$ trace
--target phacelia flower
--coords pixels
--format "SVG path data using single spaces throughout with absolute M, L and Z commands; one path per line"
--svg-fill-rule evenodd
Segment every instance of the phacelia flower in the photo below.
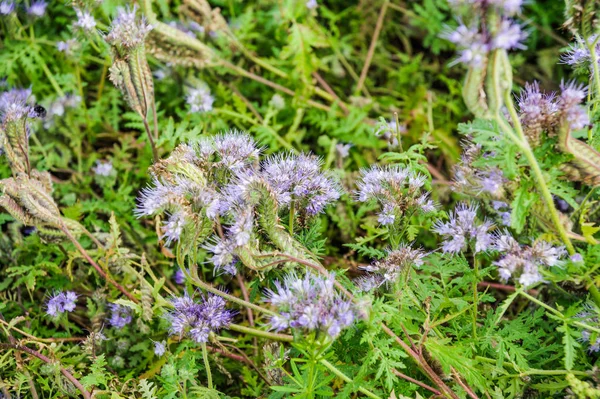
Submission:
M 109 321 L 112 326 L 118 329 L 122 328 L 132 322 L 132 318 L 131 309 L 128 307 L 118 304 L 110 303 L 109 307 L 111 311 L 111 315 Z
M 370 266 L 359 267 L 368 273 L 369 278 L 365 279 L 364 276 L 359 282 L 359 286 L 364 291 L 369 291 L 377 288 L 383 285 L 392 285 L 397 282 L 402 272 L 408 267 L 415 267 L 419 268 L 423 263 L 423 258 L 426 254 L 422 250 L 413 248 L 407 245 L 402 245 L 394 250 L 389 250 L 384 258 L 374 262 Z
M 460 203 L 454 210 L 449 213 L 449 221 L 445 222 L 439 221 L 434 225 L 433 231 L 443 236 L 442 251 L 446 253 L 456 253 L 464 251 L 470 244 L 474 244 L 474 252 L 477 253 L 485 251 L 491 248 L 493 241 L 493 237 L 490 231 L 493 227 L 492 223 L 486 220 L 480 222 L 477 219 L 477 206 Z
M 375 166 L 362 171 L 362 177 L 358 184 L 357 199 L 361 202 L 375 200 L 383 207 L 379 215 L 379 222 L 384 225 L 392 224 L 406 214 L 415 211 L 422 213 L 429 213 L 435 210 L 434 202 L 428 198 L 429 193 L 424 190 L 426 177 L 397 165 L 383 167 Z
M 277 110 L 281 110 L 285 108 L 285 99 L 279 94 L 274 94 L 269 103 L 273 108 Z
M 13 89 L 8 91 L 7 91 L 0 94 L 0 117 L 3 124 L 17 121 L 27 117 L 34 117 L 32 104 L 34 103 L 35 98 L 32 94 L 31 89 Z
M 58 51 L 65 53 L 66 55 L 70 55 L 74 52 L 73 51 L 78 44 L 77 40 L 74 38 L 72 38 L 65 41 L 61 41 L 57 42 L 57 47 Z
M 228 327 L 233 317 L 233 313 L 225 308 L 227 302 L 222 298 L 211 293 L 206 296 L 202 296 L 199 304 L 186 292 L 183 297 L 175 297 L 171 300 L 174 310 L 167 314 L 166 318 L 170 325 L 170 335 L 187 336 L 198 343 L 204 343 L 208 341 L 209 334 Z
M 15 5 L 14 1 L 6 0 L 1 2 L 0 3 L 0 15 L 9 15 L 13 13 L 15 9 Z
M 391 121 L 381 124 L 379 128 L 375 131 L 375 135 L 384 139 L 388 142 L 389 147 L 392 148 L 397 147 L 399 144 L 398 137 L 399 133 L 401 135 L 407 132 L 407 126 L 404 124 L 397 124 L 395 120 L 391 120 Z
M 238 131 L 233 130 L 229 132 L 208 137 L 204 137 L 193 143 L 192 146 L 200 163 L 207 166 L 220 168 L 223 167 L 236 171 L 244 168 L 257 161 L 261 151 L 258 149 L 254 140 L 248 135 Z
M 185 275 L 183 271 L 179 268 L 178 268 L 173 275 L 173 280 L 176 284 L 180 285 L 184 284 L 185 280 Z
M 280 207 L 286 208 L 293 204 L 306 210 L 309 215 L 321 213 L 328 204 L 338 199 L 340 195 L 340 188 L 334 179 L 329 175 L 321 171 L 321 161 L 318 157 L 307 154 L 294 155 L 293 154 L 270 156 L 262 165 L 262 175 L 276 193 L 277 200 Z
M 135 212 L 138 217 L 152 215 L 166 208 L 169 204 L 177 202 L 182 193 L 181 189 L 175 185 L 168 183 L 164 183 L 155 178 L 152 186 L 142 189 L 140 196 L 138 198 L 138 205 Z
M 308 273 L 302 278 L 290 273 L 282 282 L 278 281 L 274 282 L 276 290 L 266 290 L 266 301 L 271 303 L 277 310 L 278 314 L 271 317 L 270 324 L 272 329 L 279 331 L 291 328 L 309 332 L 314 331 L 324 333 L 332 339 L 336 338 L 344 328 L 349 327 L 355 319 L 355 311 L 353 305 L 350 301 L 343 298 L 335 291 L 333 274 L 325 278 Z
M 187 222 L 187 215 L 183 212 L 175 212 L 170 215 L 168 219 L 164 223 L 162 229 L 163 234 L 161 238 L 165 240 L 167 246 L 174 241 L 178 241 L 185 226 Z
M 45 15 L 47 6 L 47 2 L 43 0 L 34 0 L 31 4 L 27 9 L 27 14 L 37 18 L 43 17 Z
M 213 109 L 214 98 L 211 94 L 209 87 L 205 84 L 203 84 L 198 87 L 189 89 L 186 99 L 187 104 L 190 106 L 190 113 L 199 113 L 208 112 Z
M 307 8 L 307 9 L 312 10 L 317 8 L 318 7 L 318 3 L 317 0 L 308 0 L 305 4 Z
M 119 7 L 117 10 L 117 15 L 113 20 L 110 28 L 110 32 L 105 37 L 108 43 L 114 46 L 129 49 L 143 45 L 146 37 L 152 29 L 151 25 L 147 23 L 145 17 L 136 18 L 136 13 L 137 7 L 135 4 L 133 8 L 125 8 Z
M 590 123 L 586 108 L 579 104 L 586 98 L 586 91 L 584 87 L 572 82 L 567 84 L 563 83 L 561 85 L 561 92 L 558 100 L 558 104 L 564 117 L 572 130 L 577 130 L 582 129 Z
M 163 356 L 166 351 L 166 340 L 165 342 L 164 340 L 160 342 L 156 341 L 154 343 L 154 351 L 155 355 L 159 357 Z
M 107 177 L 112 175 L 114 171 L 113 165 L 111 161 L 96 161 L 96 165 L 92 168 L 93 172 L 98 176 Z
M 71 291 L 67 291 L 56 294 L 50 298 L 47 302 L 46 306 L 47 308 L 46 313 L 52 317 L 56 317 L 65 312 L 71 312 L 76 309 L 76 305 L 77 295 Z
M 557 266 L 562 263 L 561 259 L 565 257 L 567 253 L 563 247 L 554 247 L 550 244 L 544 241 L 537 240 L 530 246 L 521 246 L 508 232 L 498 234 L 494 244 L 494 249 L 498 250 L 502 255 L 500 259 L 494 263 L 498 268 L 499 275 L 505 281 L 516 275 L 520 276 L 517 281 L 525 287 L 532 285 L 543 280 L 539 267 L 546 267 Z
M 491 42 L 491 47 L 495 49 L 503 49 L 507 50 L 516 49 L 523 49 L 527 48 L 521 43 L 528 36 L 522 29 L 520 25 L 509 20 L 503 20 L 500 25 L 500 27 Z
M 353 145 L 350 143 L 345 143 L 347 144 L 342 143 L 338 143 L 337 145 L 336 143 L 336 151 L 339 157 L 343 159 L 349 156 L 350 149 Z
M 73 25 L 74 27 L 82 29 L 84 31 L 88 32 L 92 30 L 96 27 L 96 22 L 94 18 L 89 11 L 76 8 L 75 9 L 77 20 Z
M 588 68 L 591 72 L 592 68 L 592 62 L 600 63 L 600 43 L 596 43 L 595 53 L 596 55 L 595 60 L 592 60 L 592 55 L 588 46 L 589 42 L 590 45 L 596 41 L 598 35 L 591 35 L 588 39 L 588 43 L 587 44 L 583 38 L 577 38 L 576 42 L 570 45 L 569 50 L 564 53 L 560 58 L 561 63 L 569 65 L 576 68 Z

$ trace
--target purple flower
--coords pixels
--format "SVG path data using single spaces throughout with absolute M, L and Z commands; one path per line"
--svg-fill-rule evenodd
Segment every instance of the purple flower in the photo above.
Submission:
M 7 0 L 0 2 L 0 15 L 9 15 L 13 13 L 15 8 L 15 4 L 14 1 Z
M 47 308 L 46 313 L 52 317 L 56 317 L 60 314 L 66 312 L 71 312 L 75 310 L 76 306 L 77 296 L 74 292 L 70 291 L 58 293 L 51 297 L 47 302 L 46 306 Z
M 490 222 L 485 220 L 481 222 L 477 220 L 477 205 L 470 206 L 460 202 L 456 207 L 449 215 L 449 222 L 444 222 L 438 221 L 434 226 L 433 231 L 443 236 L 442 251 L 446 253 L 456 253 L 464 251 L 469 244 L 474 244 L 474 252 L 477 253 L 490 249 L 494 237 L 489 232 L 494 225 Z
M 37 18 L 45 16 L 47 4 L 46 1 L 42 0 L 34 0 L 31 4 L 27 10 L 27 14 Z
M 179 268 L 178 268 L 173 275 L 173 280 L 176 284 L 181 285 L 185 283 L 185 273 Z
M 111 161 L 102 161 L 98 160 L 97 162 L 96 160 L 96 164 L 92 169 L 93 171 L 97 176 L 108 177 L 112 175 L 114 171 L 114 169 Z
M 153 181 L 153 187 L 144 188 L 138 198 L 138 205 L 135 212 L 138 217 L 152 215 L 167 208 L 171 204 L 176 203 L 182 194 L 182 190 L 174 184 L 168 183 L 164 183 L 156 178 Z
M 207 168 L 212 167 L 225 167 L 234 171 L 238 171 L 248 167 L 258 160 L 260 152 L 252 138 L 247 134 L 234 130 L 225 133 L 213 136 L 203 137 L 191 145 L 198 159 L 199 163 Z
M 479 180 L 478 182 L 481 188 L 481 192 L 485 192 L 490 194 L 495 197 L 499 197 L 502 192 L 503 188 L 503 184 L 505 181 L 502 171 L 496 168 L 490 170 L 484 171 L 480 171 L 476 174 Z
M 564 247 L 554 247 L 550 244 L 544 241 L 536 241 L 530 246 L 521 246 L 508 232 L 504 232 L 497 235 L 494 244 L 494 248 L 503 254 L 500 259 L 494 262 L 498 269 L 500 277 L 505 281 L 520 272 L 518 282 L 525 287 L 532 285 L 544 280 L 539 270 L 540 267 L 546 267 L 557 266 L 561 264 L 561 260 L 566 254 Z
M 575 263 L 582 262 L 583 262 L 583 256 L 581 254 L 577 253 L 570 256 L 570 260 Z
M 314 215 L 320 213 L 330 203 L 338 199 L 340 195 L 340 189 L 336 181 L 328 174 L 321 171 L 321 160 L 317 157 L 307 154 L 294 155 L 289 154 L 272 156 L 266 159 L 262 166 L 261 174 L 275 192 L 278 204 L 281 208 L 286 208 L 293 204 L 306 210 L 309 215 Z
M 57 42 L 57 47 L 58 51 L 62 52 L 68 55 L 72 54 L 73 50 L 77 45 L 78 43 L 76 39 L 72 38 L 65 41 L 61 41 Z
M 339 157 L 343 159 L 349 156 L 349 152 L 352 145 L 351 143 L 343 144 L 345 143 L 339 143 L 337 144 L 336 145 L 336 151 Z
M 409 267 L 415 267 L 419 268 L 423 263 L 423 259 L 426 254 L 422 250 L 413 248 L 407 245 L 402 244 L 396 250 L 389 250 L 384 258 L 375 262 L 368 266 L 361 267 L 359 268 L 369 273 L 370 278 L 362 278 L 359 282 L 359 286 L 364 291 L 369 291 L 379 287 L 384 284 L 388 285 L 392 285 L 397 282 L 402 272 Z
M 31 89 L 13 89 L 8 91 L 7 91 L 0 94 L 0 117 L 3 124 L 17 121 L 27 117 L 33 117 L 32 109 L 33 109 L 32 105 L 36 99 L 32 94 Z
M 89 11 L 82 11 L 81 9 L 75 8 L 76 15 L 78 20 L 73 24 L 74 27 L 79 28 L 87 32 L 91 31 L 96 27 L 96 22 L 94 18 Z
M 160 238 L 164 239 L 167 246 L 171 244 L 174 241 L 178 241 L 188 220 L 188 216 L 184 212 L 178 211 L 179 212 L 172 213 L 169 217 L 163 224 L 162 230 L 163 234 Z
M 160 357 L 163 356 L 166 351 L 166 340 L 165 342 L 164 340 L 160 342 L 156 341 L 154 343 L 154 351 L 155 355 Z
M 118 304 L 112 303 L 108 305 L 111 311 L 111 315 L 109 321 L 112 326 L 118 329 L 120 329 L 132 322 L 131 308 Z
M 362 171 L 362 177 L 358 184 L 357 199 L 361 202 L 376 200 L 382 208 L 378 218 L 379 222 L 384 225 L 392 224 L 410 211 L 418 211 L 424 214 L 435 211 L 435 205 L 424 190 L 426 177 L 397 165 L 383 167 L 375 166 Z
M 307 273 L 303 279 L 294 274 L 289 274 L 282 282 L 278 281 L 273 282 L 277 290 L 267 290 L 265 300 L 277 308 L 278 315 L 271 317 L 270 324 L 271 328 L 278 331 L 291 328 L 307 331 L 314 331 L 324 333 L 332 339 L 336 338 L 343 329 L 350 326 L 355 318 L 355 312 L 351 302 L 343 298 L 335 291 L 333 274 L 326 278 Z
M 575 317 L 581 320 L 587 324 L 594 325 L 598 325 L 599 321 L 598 314 L 599 313 L 598 309 L 594 304 L 590 303 L 584 303 L 583 310 L 578 313 Z M 596 337 L 596 338 L 592 343 L 591 339 L 593 334 L 588 330 L 584 329 L 581 333 L 580 341 L 588 344 L 588 352 L 592 353 L 596 353 L 600 351 L 600 337 Z
M 211 111 L 213 107 L 214 98 L 211 94 L 209 87 L 203 83 L 197 87 L 189 90 L 185 100 L 190 107 L 190 113 L 202 113 Z
M 503 20 L 499 28 L 491 42 L 491 48 L 496 49 L 503 49 L 507 50 L 518 49 L 523 49 L 527 48 L 521 42 L 526 39 L 527 35 L 522 29 L 520 25 L 510 20 Z
M 186 292 L 183 297 L 175 297 L 170 300 L 175 309 L 165 316 L 170 325 L 170 335 L 188 336 L 197 343 L 207 342 L 210 333 L 219 331 L 220 329 L 228 327 L 233 317 L 233 313 L 225 308 L 227 302 L 222 298 L 211 293 L 206 296 L 202 296 L 199 304 Z
M 117 16 L 113 19 L 109 33 L 105 37 L 106 41 L 110 44 L 117 47 L 132 48 L 143 45 L 146 37 L 152 29 L 151 25 L 147 23 L 145 16 L 138 19 L 136 17 L 137 4 L 132 8 L 123 8 L 121 7 L 117 8 Z
M 589 117 L 585 108 L 579 104 L 586 98 L 586 91 L 584 87 L 573 82 L 565 84 L 561 83 L 561 92 L 559 98 L 559 105 L 563 114 L 571 129 L 576 130 L 582 129 L 590 123 Z
M 556 97 L 554 93 L 546 94 L 542 93 L 537 82 L 526 83 L 525 87 L 518 100 L 519 114 L 519 118 L 526 129 L 540 131 L 549 128 L 554 122 L 554 116 L 558 109 L 556 102 Z

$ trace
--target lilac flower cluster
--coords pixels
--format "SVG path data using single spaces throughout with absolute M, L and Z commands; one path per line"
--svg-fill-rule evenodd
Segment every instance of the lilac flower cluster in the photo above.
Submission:
M 198 215 L 219 223 L 223 228 L 224 236 L 213 236 L 205 246 L 212 254 L 210 260 L 216 269 L 235 274 L 238 248 L 248 245 L 258 245 L 258 239 L 253 239 L 256 222 L 257 190 L 271 199 L 275 211 L 292 206 L 308 215 L 313 215 L 323 211 L 324 207 L 339 197 L 340 189 L 331 176 L 320 171 L 321 163 L 318 158 L 307 154 L 274 156 L 259 164 L 260 150 L 249 135 L 235 131 L 227 133 L 203 138 L 192 144 L 181 144 L 169 157 L 154 165 L 155 175 L 153 185 L 142 191 L 136 213 L 140 216 L 148 216 L 163 211 L 169 215 L 163 227 L 164 237 L 168 243 L 178 240 L 188 224 L 197 221 Z
M 434 226 L 433 231 L 443 236 L 442 251 L 445 253 L 458 253 L 466 250 L 469 245 L 472 245 L 475 253 L 482 252 L 492 248 L 493 240 L 493 236 L 490 231 L 494 225 L 488 220 L 479 221 L 477 217 L 478 206 L 474 205 L 468 205 L 464 203 L 459 203 L 454 210 L 449 213 L 449 219 L 447 222 L 437 221 Z
M 46 14 L 46 10 L 48 3 L 44 0 L 35 0 L 30 3 L 28 7 L 24 7 L 24 10 L 27 15 L 34 18 L 38 18 L 42 17 Z M 0 2 L 0 15 L 7 16 L 13 14 L 16 10 L 16 5 L 14 0 L 4 0 Z
M 117 15 L 113 20 L 110 29 L 110 31 L 105 38 L 108 43 L 114 46 L 130 49 L 143 45 L 146 37 L 152 29 L 151 25 L 147 23 L 145 17 L 136 18 L 137 5 L 135 5 L 131 8 L 125 8 L 119 7 L 117 10 Z
M 550 244 L 544 241 L 536 241 L 530 246 L 522 246 L 509 234 L 505 232 L 498 235 L 494 244 L 494 249 L 502 253 L 501 258 L 493 263 L 498 267 L 500 277 L 505 281 L 519 273 L 519 283 L 526 287 L 543 280 L 539 268 L 544 266 L 548 267 L 560 265 L 561 259 L 565 257 L 567 253 L 563 247 L 554 247 Z
M 357 285 L 363 291 L 368 292 L 378 288 L 384 285 L 390 286 L 394 284 L 399 280 L 401 273 L 408 268 L 413 266 L 419 268 L 423 263 L 423 259 L 426 254 L 422 250 L 413 248 L 407 245 L 400 245 L 397 249 L 388 251 L 384 258 L 375 262 L 368 266 L 363 266 L 359 268 L 369 273 L 357 279 Z
M 426 177 L 397 165 L 383 167 L 375 166 L 363 171 L 361 180 L 358 184 L 357 199 L 362 202 L 376 200 L 382 207 L 378 220 L 383 225 L 389 225 L 393 224 L 406 214 L 410 215 L 413 212 L 430 213 L 435 211 L 435 205 L 424 188 Z
M 493 167 L 482 168 L 474 165 L 474 162 L 487 155 L 482 153 L 482 149 L 480 145 L 467 141 L 462 143 L 463 151 L 461 155 L 461 160 L 453 169 L 454 179 L 453 190 L 459 192 L 473 196 L 481 197 L 484 193 L 486 198 L 490 198 L 496 200 L 502 199 L 505 193 L 504 186 L 507 180 L 500 169 Z
M 179 268 L 177 268 L 177 269 L 173 275 L 172 278 L 175 283 L 179 285 L 181 285 L 185 283 L 185 275 L 183 271 Z
M 481 67 L 484 63 L 488 53 L 497 49 L 509 50 L 526 48 L 522 43 L 526 39 L 527 35 L 520 25 L 514 21 L 511 17 L 520 12 L 521 1 L 517 0 L 454 0 L 450 2 L 457 7 L 464 6 L 468 13 L 475 16 L 476 22 L 471 27 L 462 23 L 455 29 L 442 34 L 444 38 L 457 45 L 460 57 L 455 61 L 474 67 Z M 491 8 L 500 19 L 492 26 L 484 27 L 485 23 L 478 21 L 484 21 Z
M 109 319 L 109 323 L 115 328 L 120 329 L 131 323 L 132 319 L 131 309 L 128 307 L 119 304 L 111 303 L 109 307 L 111 311 L 111 315 Z
M 518 101 L 519 113 L 519 117 L 524 128 L 526 134 L 531 141 L 538 143 L 541 131 L 551 131 L 560 124 L 561 120 L 565 120 L 572 130 L 578 130 L 586 127 L 589 123 L 589 118 L 586 109 L 580 104 L 586 98 L 586 92 L 585 88 L 575 83 L 561 83 L 561 94 L 551 93 L 542 93 L 537 82 L 530 84 L 526 84 L 525 88 Z
M 325 173 L 321 172 L 321 162 L 319 158 L 313 155 L 303 154 L 297 155 L 287 154 L 271 156 L 265 160 L 262 166 L 262 175 L 275 192 L 279 206 L 287 208 L 293 205 L 306 210 L 309 215 L 320 214 L 328 204 L 338 199 L 340 195 L 340 189 L 334 179 Z
M 52 317 L 56 317 L 65 312 L 72 312 L 76 307 L 77 296 L 74 292 L 70 291 L 61 292 L 54 295 L 48 300 L 46 306 L 47 308 L 46 313 Z
M 231 322 L 233 317 L 233 313 L 225 308 L 226 302 L 223 298 L 210 294 L 202 297 L 200 303 L 197 302 L 186 292 L 183 297 L 176 297 L 171 300 L 174 310 L 167 314 L 166 318 L 170 325 L 170 334 L 179 336 L 180 337 L 187 336 L 198 343 L 203 343 L 207 342 L 211 332 L 216 332 L 223 328 L 227 328 Z
M 0 15 L 9 15 L 13 13 L 15 9 L 15 5 L 14 1 L 9 0 L 5 0 L 1 2 L 0 3 Z
M 188 93 L 186 97 L 186 102 L 190 107 L 190 113 L 202 113 L 211 111 L 213 108 L 214 98 L 211 94 L 209 87 L 203 83 L 197 87 L 189 89 Z
M 333 274 L 325 278 L 308 273 L 302 278 L 294 274 L 287 275 L 283 281 L 275 281 L 276 291 L 268 289 L 266 293 L 266 301 L 276 307 L 278 314 L 271 317 L 270 322 L 271 328 L 277 331 L 293 328 L 309 332 L 312 331 L 325 333 L 329 337 L 333 339 L 337 337 L 343 329 L 350 326 L 355 318 L 355 311 L 351 302 L 343 298 L 335 291 Z

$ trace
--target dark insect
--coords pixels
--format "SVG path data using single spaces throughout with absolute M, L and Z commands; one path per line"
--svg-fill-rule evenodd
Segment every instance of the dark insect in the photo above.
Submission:
M 43 118 L 47 115 L 47 111 L 46 110 L 43 106 L 39 105 L 37 105 L 33 108 L 33 112 L 34 116 L 39 118 Z
M 37 229 L 33 226 L 22 226 L 20 230 L 21 230 L 21 234 L 26 237 L 31 235 L 35 233 Z

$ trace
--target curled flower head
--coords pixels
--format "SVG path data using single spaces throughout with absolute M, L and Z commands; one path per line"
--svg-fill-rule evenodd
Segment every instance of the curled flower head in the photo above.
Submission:
M 574 317 L 589 325 L 598 325 L 599 321 L 599 317 L 598 316 L 600 312 L 596 306 L 592 303 L 584 303 L 583 309 Z M 600 337 L 596 336 L 596 338 L 592 340 L 593 333 L 589 330 L 584 329 L 581 333 L 580 341 L 587 344 L 589 353 L 596 353 L 600 351 Z
M 553 93 L 542 93 L 537 82 L 532 83 L 526 83 L 525 87 L 518 99 L 519 114 L 519 118 L 523 126 L 525 134 L 531 142 L 535 143 L 539 142 L 541 132 L 550 130 L 557 124 L 557 112 L 559 108 L 556 102 L 556 95 Z
M 340 195 L 340 188 L 331 176 L 321 171 L 321 162 L 319 158 L 308 154 L 297 155 L 287 154 L 269 157 L 262 165 L 262 174 L 264 178 L 275 192 L 279 206 L 285 208 L 290 206 L 292 202 L 305 210 L 310 215 L 319 214 L 330 203 L 338 199 Z
M 246 168 L 259 160 L 260 150 L 253 139 L 247 134 L 232 129 L 231 131 L 213 136 L 203 138 L 191 144 L 198 160 L 203 166 L 210 167 L 224 167 L 235 171 Z
M 105 37 L 108 43 L 119 48 L 131 49 L 143 45 L 146 37 L 152 29 L 151 25 L 147 23 L 145 17 L 137 18 L 136 16 L 137 4 L 130 8 L 125 8 L 119 7 L 117 10 L 117 15 L 113 20 L 109 32 Z
M 70 291 L 61 292 L 54 295 L 47 301 L 46 306 L 47 310 L 46 311 L 47 314 L 52 317 L 56 317 L 65 312 L 71 312 L 76 309 L 76 304 L 77 296 L 74 292 Z
M 521 246 L 508 232 L 498 233 L 493 247 L 502 254 L 499 260 L 495 261 L 494 265 L 498 267 L 498 271 L 501 278 L 505 281 L 518 274 L 518 281 L 525 287 L 532 285 L 543 280 L 542 276 L 540 272 L 540 267 L 548 267 L 560 265 L 567 253 L 563 247 L 555 247 L 544 241 L 537 240 L 530 246 Z
M 392 285 L 397 282 L 402 272 L 408 267 L 420 267 L 423 263 L 423 258 L 426 254 L 422 250 L 413 248 L 407 245 L 400 245 L 396 250 L 389 250 L 384 258 L 375 262 L 368 266 L 359 267 L 368 273 L 368 277 L 362 277 L 359 281 L 359 286 L 364 291 L 369 291 L 379 287 L 384 284 L 388 285 Z
M 382 210 L 379 214 L 379 222 L 385 225 L 392 224 L 406 213 L 410 211 L 417 211 L 423 213 L 429 213 L 435 210 L 435 205 L 424 188 L 426 180 L 425 176 L 413 172 L 400 166 L 395 165 L 383 167 L 375 166 L 362 171 L 362 178 L 358 184 L 357 199 L 362 202 L 375 200 L 381 205 Z
M 187 336 L 198 343 L 204 343 L 208 341 L 209 334 L 228 327 L 233 317 L 233 313 L 225 308 L 227 302 L 222 298 L 213 294 L 209 294 L 200 298 L 200 302 L 197 302 L 186 292 L 183 297 L 175 297 L 171 299 L 171 303 L 175 309 L 166 315 L 166 319 L 170 324 L 170 335 Z
M 449 221 L 445 222 L 439 221 L 434 225 L 433 231 L 443 236 L 444 240 L 442 246 L 442 251 L 446 253 L 456 253 L 464 251 L 470 244 L 474 244 L 474 252 L 477 253 L 485 251 L 491 248 L 493 241 L 493 237 L 490 231 L 493 227 L 492 223 L 486 220 L 480 222 L 477 218 L 477 213 L 478 207 L 474 205 L 468 205 L 464 203 L 460 203 L 454 210 L 449 213 Z
M 274 282 L 276 290 L 266 290 L 266 301 L 271 303 L 277 310 L 278 314 L 271 317 L 270 324 L 272 329 L 279 331 L 289 328 L 307 331 L 314 331 L 324 333 L 331 339 L 336 338 L 344 328 L 349 327 L 355 319 L 355 311 L 351 302 L 342 298 L 334 289 L 334 275 L 325 278 L 308 273 L 302 278 L 290 273 L 284 280 Z
M 109 307 L 111 311 L 111 315 L 109 319 L 109 323 L 115 328 L 120 329 L 131 323 L 132 319 L 131 309 L 128 307 L 119 304 L 111 303 Z
M 574 82 L 561 84 L 561 92 L 558 99 L 558 103 L 561 113 L 571 129 L 576 130 L 582 129 L 590 123 L 586 108 L 579 104 L 586 98 L 586 90 L 583 85 L 579 85 Z

